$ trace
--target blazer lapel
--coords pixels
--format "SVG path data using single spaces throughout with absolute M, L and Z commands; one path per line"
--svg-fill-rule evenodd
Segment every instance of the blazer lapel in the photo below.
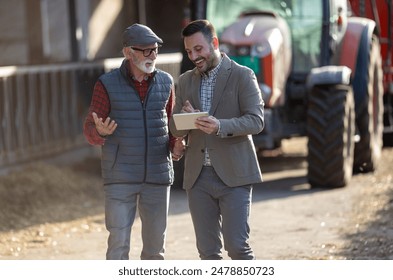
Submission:
M 214 115 L 215 112 L 220 101 L 223 96 L 225 87 L 229 78 L 231 67 L 231 62 L 229 58 L 224 54 L 223 60 L 218 73 L 214 91 L 213 96 L 213 98 L 210 110 L 210 115 Z

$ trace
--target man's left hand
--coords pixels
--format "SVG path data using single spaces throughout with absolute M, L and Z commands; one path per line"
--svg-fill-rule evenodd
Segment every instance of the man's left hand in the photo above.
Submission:
M 215 134 L 218 132 L 219 126 L 219 120 L 217 119 L 213 116 L 206 116 L 202 117 L 199 117 L 195 122 L 195 126 L 199 129 L 208 134 Z

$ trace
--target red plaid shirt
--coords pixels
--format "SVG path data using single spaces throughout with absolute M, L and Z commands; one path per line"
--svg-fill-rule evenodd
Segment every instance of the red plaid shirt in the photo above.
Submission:
M 92 116 L 92 112 L 95 112 L 99 118 L 103 118 L 104 122 L 109 115 L 111 108 L 109 97 L 105 87 L 99 79 L 95 84 L 91 103 L 89 109 L 89 111 L 84 123 L 84 134 L 88 142 L 92 145 L 103 145 L 105 142 L 105 138 L 101 137 L 96 130 L 94 120 Z M 134 85 L 140 97 L 142 102 L 144 101 L 146 96 L 149 85 L 151 80 L 151 75 L 149 78 L 140 82 L 136 80 L 131 79 L 134 83 Z M 168 121 L 172 114 L 174 103 L 174 89 L 172 88 L 168 103 L 166 109 L 168 117 Z M 172 151 L 176 138 L 169 134 L 170 138 L 170 150 Z

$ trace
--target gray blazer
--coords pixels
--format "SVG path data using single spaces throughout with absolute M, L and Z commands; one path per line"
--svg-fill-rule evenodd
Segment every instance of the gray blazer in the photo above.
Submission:
M 220 135 L 209 135 L 197 129 L 191 130 L 177 130 L 172 117 L 169 125 L 171 133 L 176 137 L 189 136 L 185 156 L 185 162 L 183 187 L 187 189 L 192 188 L 202 169 L 204 158 L 204 148 L 208 148 L 211 162 L 216 172 L 223 182 L 230 187 L 246 185 L 262 182 L 262 176 L 251 134 L 258 134 L 264 127 L 263 101 L 254 72 L 249 68 L 242 66 L 231 60 L 225 54 L 219 70 L 213 96 L 212 104 L 209 114 L 220 120 Z M 176 101 L 173 113 L 179 113 L 185 101 L 189 100 L 195 109 L 200 109 L 200 92 L 201 76 L 195 67 L 180 76 L 176 93 Z

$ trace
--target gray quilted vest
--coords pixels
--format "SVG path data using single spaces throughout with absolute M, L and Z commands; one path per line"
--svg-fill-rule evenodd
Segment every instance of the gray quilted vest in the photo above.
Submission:
M 150 84 L 146 97 L 145 102 L 141 102 L 139 95 L 130 80 L 124 76 L 124 64 L 119 68 L 101 76 L 100 79 L 104 85 L 109 95 L 111 106 L 110 118 L 118 124 L 117 128 L 113 134 L 108 136 L 105 143 L 102 147 L 102 156 L 101 165 L 104 184 L 129 183 L 147 183 L 167 185 L 172 184 L 174 179 L 172 163 L 170 156 L 169 146 L 168 123 L 166 108 L 173 82 L 172 78 L 168 73 L 157 70 Z

